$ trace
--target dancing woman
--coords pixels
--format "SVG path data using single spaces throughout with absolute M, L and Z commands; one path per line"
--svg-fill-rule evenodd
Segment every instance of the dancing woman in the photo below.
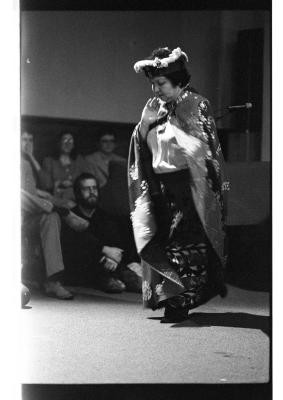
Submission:
M 136 126 L 131 139 L 128 164 L 128 179 L 131 216 L 137 249 L 142 259 L 143 273 L 143 297 L 144 305 L 154 310 L 165 307 L 165 311 L 162 322 L 179 322 L 187 319 L 189 310 L 204 303 L 217 294 L 226 296 L 226 289 L 223 280 L 223 272 L 225 261 L 224 191 L 229 189 L 229 183 L 225 181 L 223 169 L 223 158 L 208 100 L 203 97 L 190 87 L 190 75 L 187 68 L 188 57 L 180 48 L 174 49 L 160 48 L 155 50 L 148 59 L 137 62 L 134 67 L 136 72 L 144 72 L 151 84 L 154 97 L 148 100 L 143 110 L 140 123 Z

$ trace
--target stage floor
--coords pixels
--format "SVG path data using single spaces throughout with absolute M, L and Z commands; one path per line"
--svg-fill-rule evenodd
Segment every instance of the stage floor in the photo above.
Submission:
M 141 295 L 132 293 L 110 295 L 90 289 L 73 288 L 77 295 L 73 301 L 62 301 L 46 297 L 39 293 L 34 293 L 30 302 L 21 312 L 21 359 L 22 383 L 46 384 L 156 383 L 263 383 L 269 381 L 269 327 L 269 293 L 249 291 L 230 286 L 227 298 L 223 299 L 219 297 L 192 311 L 190 320 L 179 324 L 160 324 L 161 310 L 153 311 L 142 308 Z

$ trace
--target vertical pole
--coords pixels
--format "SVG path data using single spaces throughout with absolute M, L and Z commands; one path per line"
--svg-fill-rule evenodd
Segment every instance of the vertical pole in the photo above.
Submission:
M 251 161 L 250 146 L 251 142 L 250 133 L 250 111 L 248 108 L 246 111 L 247 115 L 246 116 L 246 127 L 245 131 L 246 137 L 246 157 L 245 157 L 247 162 L 250 161 Z

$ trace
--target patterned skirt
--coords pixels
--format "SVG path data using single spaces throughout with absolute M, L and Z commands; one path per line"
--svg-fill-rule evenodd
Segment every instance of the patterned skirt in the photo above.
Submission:
M 155 240 L 155 250 L 157 245 L 161 251 L 152 251 L 152 258 L 163 256 L 180 278 L 186 290 L 176 295 L 164 294 L 164 288 L 167 280 L 148 268 L 144 270 L 143 297 L 145 306 L 155 309 L 160 308 L 168 304 L 176 309 L 185 307 L 191 309 L 205 302 L 214 295 L 212 286 L 213 276 L 221 265 L 214 252 L 207 238 L 193 201 L 191 190 L 189 169 L 176 172 L 158 175 L 162 191 L 162 195 L 156 201 L 155 214 L 158 230 Z

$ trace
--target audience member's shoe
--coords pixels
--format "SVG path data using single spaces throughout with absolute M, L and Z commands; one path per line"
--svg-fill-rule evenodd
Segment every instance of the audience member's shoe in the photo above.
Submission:
M 69 211 L 68 215 L 64 216 L 63 218 L 69 227 L 78 232 L 80 232 L 84 231 L 88 228 L 89 224 L 90 223 L 86 220 L 76 215 L 76 214 L 71 211 Z
M 22 284 L 21 287 L 21 306 L 24 307 L 30 300 L 31 295 L 29 290 L 26 286 Z
M 123 292 L 126 288 L 126 286 L 123 282 L 116 278 L 110 277 L 102 280 L 99 285 L 99 289 L 107 293 L 119 293 Z
M 139 266 L 141 266 L 139 264 L 135 263 L 131 263 L 130 265 L 137 268 L 134 271 L 128 264 L 127 268 L 126 268 L 119 273 L 119 276 L 126 286 L 126 290 L 131 292 L 140 293 L 142 292 L 142 279 L 140 275 L 141 271 L 140 270 L 137 266 Z M 138 264 L 135 267 L 133 264 Z
M 50 297 L 54 297 L 58 299 L 65 300 L 71 300 L 74 298 L 73 294 L 63 287 L 59 281 L 48 281 L 45 285 L 45 293 Z
M 219 283 L 217 287 L 217 290 L 220 296 L 223 298 L 227 297 L 228 291 L 226 285 L 223 283 Z
M 36 280 L 32 279 L 30 279 L 22 278 L 22 284 L 28 288 L 30 290 L 40 290 L 42 286 L 41 283 Z

